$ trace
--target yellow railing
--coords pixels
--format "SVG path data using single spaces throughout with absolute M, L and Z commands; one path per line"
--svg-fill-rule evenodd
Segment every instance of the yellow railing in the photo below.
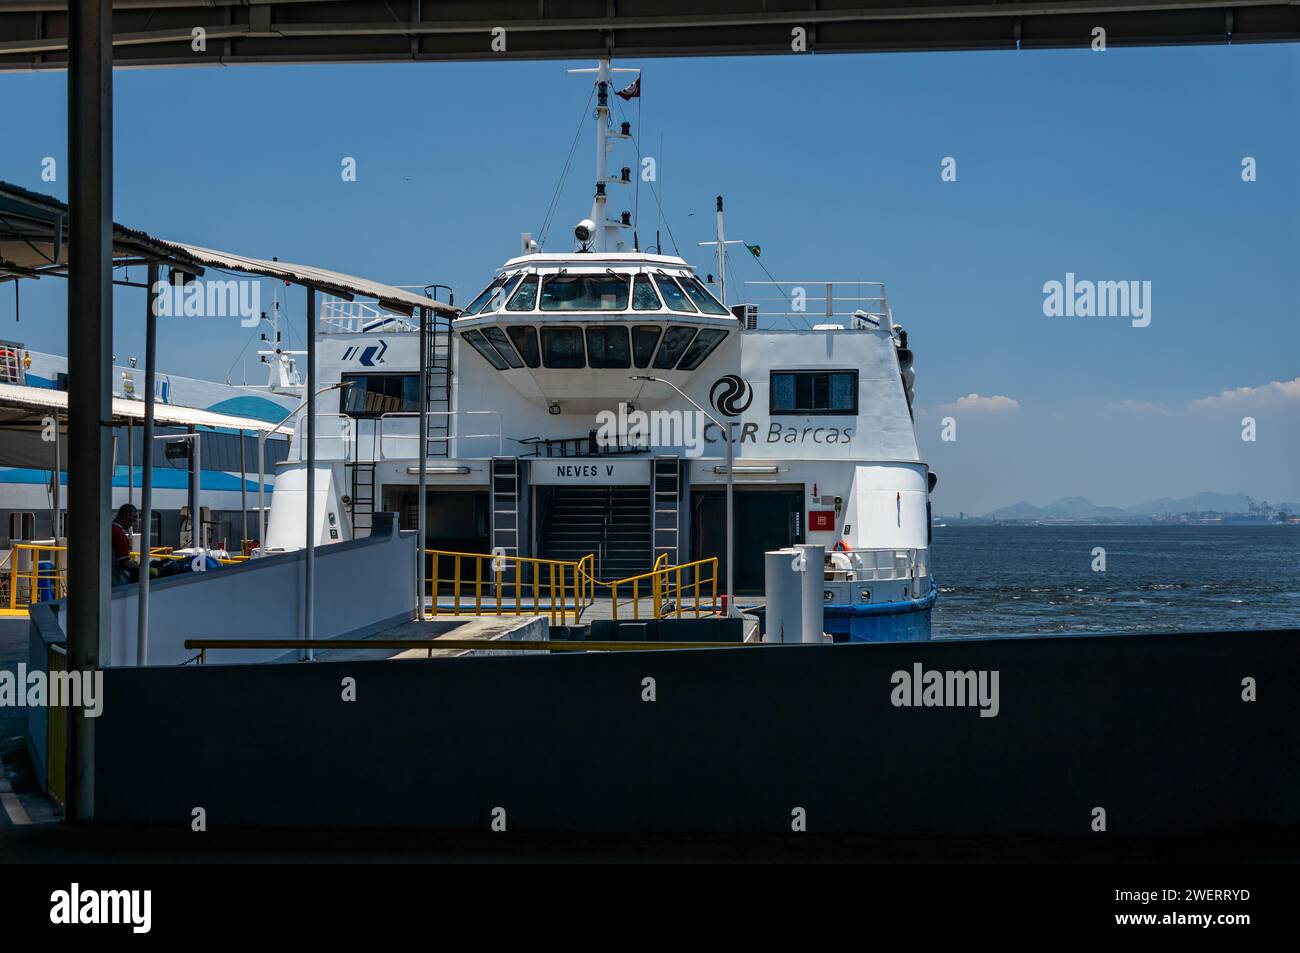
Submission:
M 619 620 L 620 588 L 626 593 L 630 591 L 633 620 L 641 620 L 641 598 L 648 598 L 651 603 L 651 619 L 659 619 L 667 617 L 682 618 L 685 612 L 699 619 L 703 613 L 714 614 L 718 613 L 718 558 L 712 557 L 679 565 L 669 565 L 666 554 L 661 554 L 649 572 L 605 583 L 611 589 L 612 619 Z M 707 600 L 708 609 L 702 607 L 702 600 Z
M 6 579 L 8 591 L 4 601 L 7 608 L 14 610 L 42 601 L 53 601 L 66 596 L 66 546 L 14 543 L 8 558 L 8 571 Z M 53 563 L 53 569 L 40 569 L 42 562 Z
M 67 546 L 18 543 L 13 545 L 8 558 L 7 574 L 0 566 L 0 578 L 7 586 L 8 591 L 0 599 L 0 606 L 11 610 L 24 609 L 31 604 L 65 598 L 67 594 Z M 150 558 L 177 561 L 191 559 L 192 556 L 176 555 L 171 546 L 150 547 Z M 223 566 L 245 562 L 249 557 L 241 556 L 217 559 Z M 41 570 L 41 562 L 53 563 L 53 568 Z M 139 561 L 139 552 L 132 552 L 131 557 Z
M 576 561 L 554 560 L 529 557 L 433 550 L 426 549 L 426 597 L 430 598 L 432 615 L 548 615 L 552 624 L 578 624 L 582 612 L 594 598 L 591 569 L 594 564 L 594 555 L 587 555 Z M 440 609 L 439 598 L 448 589 L 451 599 L 450 609 Z
M 548 615 L 553 624 L 580 624 L 583 611 L 594 603 L 597 586 L 610 590 L 613 620 L 620 619 L 620 609 L 630 604 L 632 620 L 643 618 L 641 602 L 648 601 L 646 619 L 694 617 L 718 613 L 718 559 L 713 557 L 679 565 L 670 565 L 666 554 L 661 554 L 649 572 L 607 582 L 596 579 L 594 554 L 574 561 L 425 549 L 425 595 L 432 605 L 427 615 Z

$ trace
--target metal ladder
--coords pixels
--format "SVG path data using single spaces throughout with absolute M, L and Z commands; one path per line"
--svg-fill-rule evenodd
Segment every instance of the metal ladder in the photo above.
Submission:
M 494 457 L 491 462 L 491 546 L 494 554 L 517 557 L 520 553 L 520 461 L 515 457 Z M 503 584 L 508 581 L 513 584 L 515 562 L 509 561 L 504 564 L 501 576 Z
M 360 538 L 363 534 L 368 536 L 372 528 L 375 499 L 375 462 L 356 461 L 352 465 L 351 508 L 352 530 L 353 538 Z
M 451 398 L 453 374 L 452 361 L 451 319 L 446 315 L 431 308 L 426 310 L 427 334 L 427 373 L 424 385 L 426 405 L 428 411 L 426 436 L 428 456 L 445 458 L 449 456 L 451 420 Z
M 667 553 L 669 564 L 680 563 L 679 543 L 680 517 L 680 464 L 678 456 L 658 456 L 653 459 L 651 484 L 652 498 L 653 541 L 652 562 Z

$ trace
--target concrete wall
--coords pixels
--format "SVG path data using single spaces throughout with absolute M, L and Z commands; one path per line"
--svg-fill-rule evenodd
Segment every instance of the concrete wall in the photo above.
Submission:
M 201 574 L 185 574 L 151 583 L 149 665 L 179 665 L 198 654 L 182 645 L 188 638 L 293 638 L 302 635 L 306 553 L 298 551 L 263 558 Z M 360 637 L 411 617 L 415 606 L 415 533 L 397 531 L 394 513 L 375 513 L 373 534 L 363 539 L 317 548 L 316 564 L 315 638 L 322 639 L 349 634 Z M 100 653 L 103 666 L 134 666 L 136 658 L 138 583 L 113 589 L 110 621 Z M 279 653 L 263 651 L 225 651 L 211 653 L 210 663 L 269 662 Z
M 730 649 L 280 665 L 119 669 L 106 672 L 104 713 L 97 723 L 96 811 L 99 822 L 189 825 L 194 806 L 205 807 L 209 829 L 230 825 L 393 826 L 488 829 L 494 807 L 504 807 L 509 830 L 646 830 L 790 832 L 793 810 L 806 810 L 808 831 L 1028 833 L 1090 837 L 1226 831 L 1300 824 L 1300 725 L 1293 708 L 1300 689 L 1300 631 L 939 641 L 921 644 L 770 646 Z M 985 718 L 974 707 L 895 707 L 893 675 L 916 664 L 939 670 L 997 670 L 1000 712 Z M 357 701 L 341 701 L 343 677 L 356 678 Z M 1258 701 L 1243 701 L 1242 678 L 1256 678 Z M 1106 810 L 1106 833 L 1093 831 L 1094 808 Z M 657 701 L 642 700 L 646 676 L 655 678 Z

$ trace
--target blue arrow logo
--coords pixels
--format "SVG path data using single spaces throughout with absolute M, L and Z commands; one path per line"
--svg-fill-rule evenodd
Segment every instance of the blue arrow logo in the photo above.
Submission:
M 386 352 L 387 348 L 387 342 L 381 339 L 377 346 L 374 345 L 366 347 L 361 353 L 359 361 L 363 366 L 373 366 L 383 363 L 383 356 Z

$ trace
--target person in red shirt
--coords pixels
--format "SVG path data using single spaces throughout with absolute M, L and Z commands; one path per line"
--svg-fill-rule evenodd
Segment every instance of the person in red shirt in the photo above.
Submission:
M 120 507 L 111 525 L 112 537 L 112 576 L 114 585 L 120 585 L 138 578 L 139 565 L 131 558 L 130 538 L 129 533 L 137 518 L 137 510 L 134 505 L 127 503 Z

